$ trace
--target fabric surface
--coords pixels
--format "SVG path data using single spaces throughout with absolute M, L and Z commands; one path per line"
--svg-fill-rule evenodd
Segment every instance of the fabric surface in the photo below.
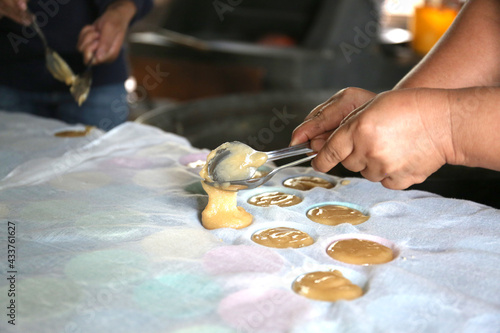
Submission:
M 0 112 L 0 238 L 6 244 L 9 221 L 15 225 L 16 260 L 11 268 L 4 245 L 0 263 L 0 301 L 4 314 L 11 299 L 16 300 L 15 326 L 9 324 L 5 313 L 0 321 L 1 332 L 332 332 L 499 332 L 500 317 L 500 211 L 474 202 L 448 199 L 423 191 L 392 191 L 365 180 L 352 178 L 348 184 L 342 185 L 343 179 L 315 173 L 311 168 L 290 168 L 279 173 L 264 187 L 238 193 L 238 204 L 254 215 L 253 225 L 241 230 L 226 229 L 206 230 L 200 224 L 200 213 L 208 201 L 199 184 L 198 170 L 186 164 L 204 158 L 209 151 L 191 147 L 184 138 L 145 125 L 126 123 L 106 133 L 94 128 L 86 137 L 68 138 L 55 137 L 54 133 L 80 127 L 26 115 Z M 325 302 L 309 300 L 294 293 L 290 285 L 301 273 L 335 268 L 364 289 L 364 296 L 352 301 Z M 347 235 L 369 238 L 394 247 L 397 257 L 389 263 L 370 266 L 356 266 L 334 261 L 324 251 L 336 239 Z M 338 183 L 333 189 L 316 188 L 306 192 L 290 190 L 304 199 L 299 205 L 284 208 L 251 206 L 245 201 L 252 195 L 276 188 L 283 190 L 282 180 L 296 175 L 318 175 Z M 273 249 L 254 244 L 250 238 L 254 231 L 277 226 L 291 226 L 307 232 L 316 240 L 313 245 L 299 249 Z M 307 210 L 315 205 L 334 202 L 352 206 L 370 215 L 369 221 L 356 226 L 345 224 L 330 226 L 317 224 L 306 217 Z M 12 270 L 16 271 L 14 284 L 8 279 Z M 14 286 L 15 297 L 8 296 L 8 290 Z

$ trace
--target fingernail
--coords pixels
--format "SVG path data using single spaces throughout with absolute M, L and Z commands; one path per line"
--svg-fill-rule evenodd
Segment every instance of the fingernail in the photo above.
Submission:
M 29 18 L 23 18 L 22 20 L 22 24 L 26 26 L 32 25 L 30 24 L 32 23 Z
M 99 49 L 96 53 L 96 60 L 101 61 L 104 59 L 106 53 L 105 50 L 101 49 Z
M 26 2 L 23 1 L 23 0 L 19 0 L 21 1 L 18 1 L 18 5 L 21 10 L 24 11 L 27 9 L 27 5 Z
M 317 171 L 317 169 L 315 165 L 316 165 L 315 161 L 315 157 L 311 162 L 311 167 L 315 170 Z

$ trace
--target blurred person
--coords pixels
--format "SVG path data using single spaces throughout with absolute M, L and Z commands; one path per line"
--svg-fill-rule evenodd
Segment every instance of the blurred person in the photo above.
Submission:
M 324 173 L 341 163 L 349 170 L 360 173 L 364 177 L 392 189 L 404 189 L 414 184 L 420 183 L 445 164 L 479 167 L 500 171 L 500 61 L 500 0 L 470 0 L 462 9 L 451 27 L 430 53 L 391 90 L 378 94 L 358 88 L 349 88 L 342 90 L 311 111 L 302 124 L 297 127 L 292 134 L 291 146 L 310 140 L 311 146 L 319 155 L 311 162 L 314 169 Z
M 29 2 L 25 0 L 0 0 L 0 111 L 23 112 L 41 116 L 55 118 L 70 123 L 81 123 L 95 126 L 107 130 L 127 120 L 129 111 L 127 103 L 124 82 L 128 76 L 123 44 L 128 27 L 152 8 L 152 0 L 42 0 Z M 47 39 L 48 45 L 67 62 L 75 74 L 82 73 L 91 59 L 93 64 L 92 73 L 93 77 L 91 89 L 87 100 L 79 107 L 70 93 L 67 85 L 53 78 L 45 66 L 45 53 L 41 39 L 30 26 L 34 15 Z

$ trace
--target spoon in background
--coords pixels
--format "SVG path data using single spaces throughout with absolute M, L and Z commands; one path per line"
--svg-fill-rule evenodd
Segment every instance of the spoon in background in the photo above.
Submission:
M 92 73 L 91 69 L 95 58 L 95 53 L 94 53 L 88 64 L 86 68 L 82 74 L 76 76 L 69 90 L 80 107 L 87 98 L 90 91 L 90 87 L 92 82 Z
M 28 14 L 32 17 L 32 21 L 31 26 L 36 32 L 39 36 L 44 46 L 45 52 L 46 66 L 47 68 L 54 78 L 65 83 L 67 85 L 72 85 L 75 79 L 75 75 L 69 66 L 60 55 L 49 47 L 47 41 L 46 36 L 40 28 L 36 20 L 36 16 L 28 11 Z

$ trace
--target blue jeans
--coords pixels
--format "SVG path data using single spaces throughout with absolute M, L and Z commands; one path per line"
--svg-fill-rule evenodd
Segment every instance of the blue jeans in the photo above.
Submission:
M 4 86 L 0 86 L 0 111 L 22 112 L 40 116 L 58 119 L 70 124 L 74 124 L 78 123 L 95 126 L 104 130 L 108 130 L 126 121 L 129 114 L 129 109 L 126 98 L 126 92 L 123 83 L 110 85 L 92 87 L 86 101 L 79 107 L 69 92 L 69 87 L 67 92 L 33 92 L 17 90 Z

